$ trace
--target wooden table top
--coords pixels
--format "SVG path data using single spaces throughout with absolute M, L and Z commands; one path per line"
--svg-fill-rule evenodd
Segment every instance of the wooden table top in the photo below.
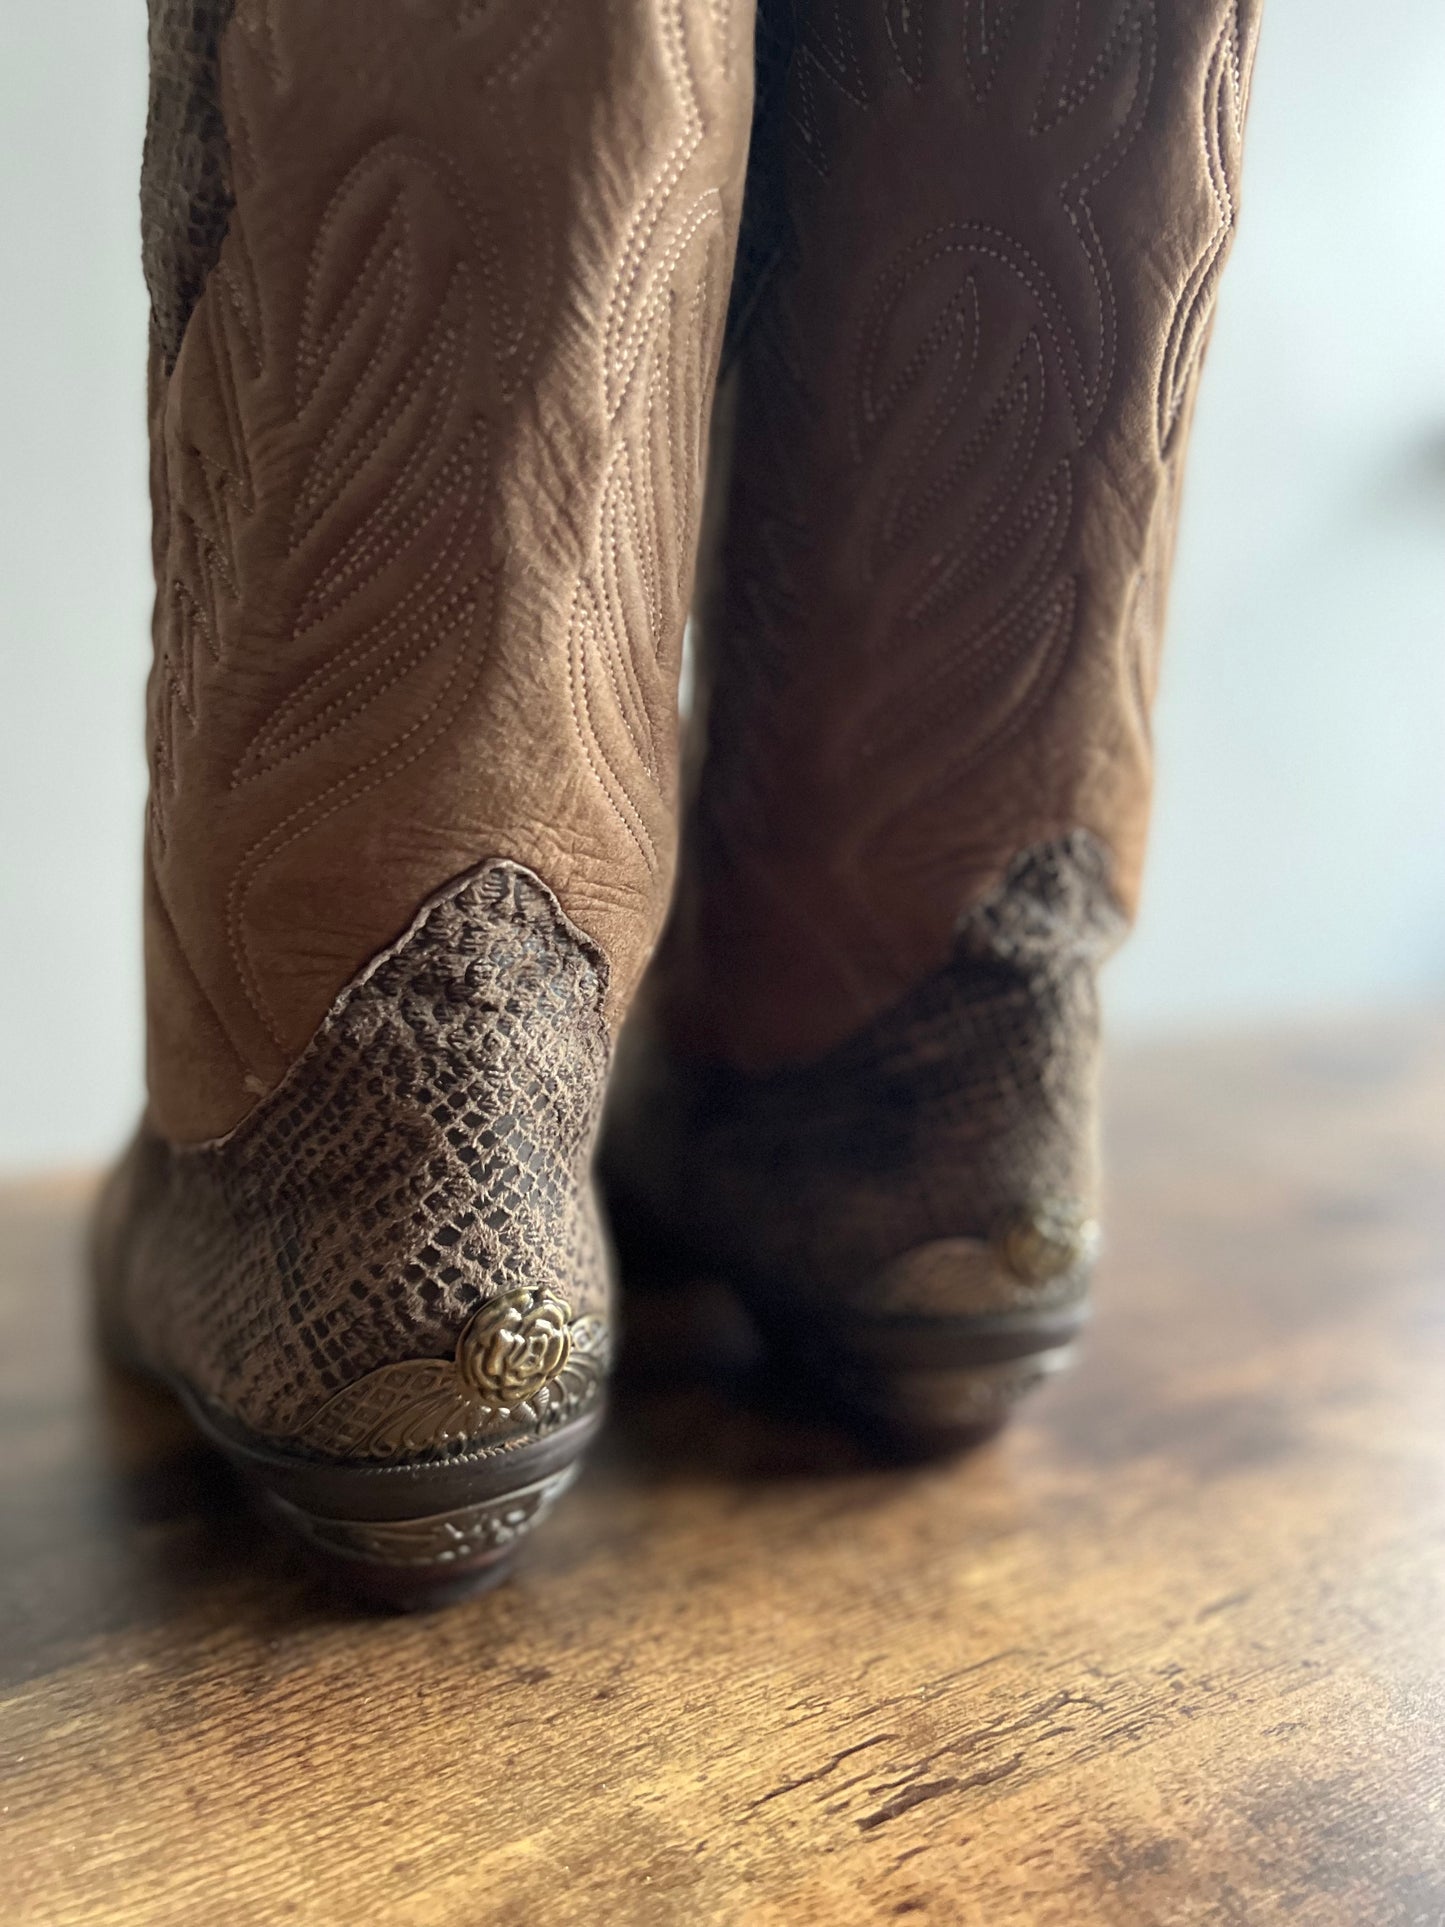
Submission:
M 802 1411 L 779 1410 L 726 1323 L 665 1308 L 639 1315 L 611 1438 L 506 1589 L 431 1618 L 369 1620 L 340 1610 L 249 1520 L 216 1467 L 151 1396 L 103 1377 L 86 1350 L 81 1251 L 86 1184 L 52 1181 L 0 1194 L 0 1911 L 9 1922 L 266 1927 L 273 1922 L 549 1927 L 551 1923 L 1108 1923 L 1300 1923 L 1374 1927 L 1445 1922 L 1445 1556 L 1445 1020 L 1420 1016 L 1254 1043 L 1181 1047 L 1122 1058 L 1114 1072 L 1112 1238 L 1085 1360 L 1000 1441 L 943 1469 L 879 1470 Z

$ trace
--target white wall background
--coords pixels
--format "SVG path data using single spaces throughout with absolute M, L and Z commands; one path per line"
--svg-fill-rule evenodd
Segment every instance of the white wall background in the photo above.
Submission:
M 1107 978 L 1116 1031 L 1252 1020 L 1445 989 L 1445 8 L 1440 1 L 1267 0 L 1245 162 L 1243 222 L 1223 290 L 1196 421 L 1158 717 L 1158 802 L 1141 925 Z
M 1197 423 L 1159 720 L 1160 786 L 1149 885 L 1139 932 L 1109 975 L 1116 1033 L 1250 1022 L 1445 990 L 1445 9 L 1438 0 L 1374 0 L 1364 32 L 1358 0 L 1268 0 L 1247 160 L 1244 223 L 1224 293 Z M 0 1170 L 105 1157 L 127 1131 L 141 1096 L 139 846 L 144 779 L 141 740 L 149 592 L 142 392 L 146 306 L 138 266 L 136 180 L 145 98 L 142 0 L 74 0 L 0 10 L 0 1031 Z

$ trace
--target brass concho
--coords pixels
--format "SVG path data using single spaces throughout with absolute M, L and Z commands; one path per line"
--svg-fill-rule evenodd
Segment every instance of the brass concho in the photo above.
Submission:
M 1078 1202 L 1066 1199 L 1046 1199 L 1018 1209 L 999 1227 L 992 1242 L 1001 1262 L 1014 1277 L 1029 1285 L 1043 1285 L 1093 1263 L 1099 1244 L 1099 1225 Z
M 567 1301 L 549 1290 L 520 1287 L 487 1300 L 462 1330 L 452 1359 L 413 1360 L 381 1367 L 331 1397 L 295 1436 L 297 1442 L 325 1455 L 391 1462 L 444 1455 L 472 1445 L 497 1444 L 508 1438 L 543 1435 L 582 1412 L 597 1397 L 607 1369 L 607 1329 L 598 1316 L 574 1317 Z
M 511 1406 L 532 1399 L 561 1374 L 569 1361 L 573 1343 L 570 1306 L 562 1299 L 543 1292 L 539 1297 L 519 1288 L 486 1303 L 461 1333 L 455 1361 L 460 1377 L 477 1392 L 501 1405 Z
M 861 1276 L 848 1290 L 845 1300 L 851 1310 L 869 1317 L 952 1319 L 1050 1311 L 1082 1301 L 1100 1241 L 1097 1223 L 1080 1202 L 1053 1197 L 1014 1208 L 995 1224 L 990 1237 L 958 1236 L 930 1240 L 902 1252 L 879 1271 Z

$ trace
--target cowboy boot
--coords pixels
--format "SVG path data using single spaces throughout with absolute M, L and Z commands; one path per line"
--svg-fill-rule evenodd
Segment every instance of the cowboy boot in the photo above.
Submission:
M 598 1423 L 608 1362 L 609 1281 L 589 1167 L 612 1039 L 655 941 L 674 867 L 676 680 L 696 539 L 704 447 L 740 207 L 751 95 L 751 6 L 651 0 L 596 6 L 397 0 L 151 0 L 151 102 L 142 184 L 144 260 L 151 301 L 155 608 L 145 860 L 149 1102 L 141 1132 L 105 1196 L 97 1231 L 103 1324 L 119 1350 L 165 1380 L 283 1519 L 365 1590 L 405 1602 L 496 1577 L 567 1482 Z
M 1242 123 L 1256 26 L 1253 0 L 919 0 L 801 0 L 771 14 L 759 44 L 758 111 L 721 415 L 731 455 L 717 558 L 702 610 L 696 725 L 677 901 L 615 1081 L 603 1161 L 624 1255 L 727 1274 L 803 1380 L 910 1447 L 949 1444 L 995 1424 L 1021 1392 L 1064 1363 L 1081 1325 L 1097 1234 L 1098 966 L 1126 932 L 1137 901 L 1151 783 L 1150 709 L 1186 435 L 1217 282 L 1234 226 Z

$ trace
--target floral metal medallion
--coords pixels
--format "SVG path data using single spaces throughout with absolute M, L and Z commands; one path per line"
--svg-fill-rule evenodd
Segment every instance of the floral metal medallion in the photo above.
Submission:
M 330 1398 L 296 1436 L 298 1442 L 326 1455 L 389 1462 L 455 1454 L 467 1447 L 499 1444 L 508 1439 L 544 1435 L 592 1405 L 606 1376 L 608 1348 L 606 1322 L 598 1316 L 574 1317 L 568 1302 L 552 1292 L 521 1287 L 488 1299 L 461 1331 L 453 1358 L 408 1361 L 381 1367 Z

